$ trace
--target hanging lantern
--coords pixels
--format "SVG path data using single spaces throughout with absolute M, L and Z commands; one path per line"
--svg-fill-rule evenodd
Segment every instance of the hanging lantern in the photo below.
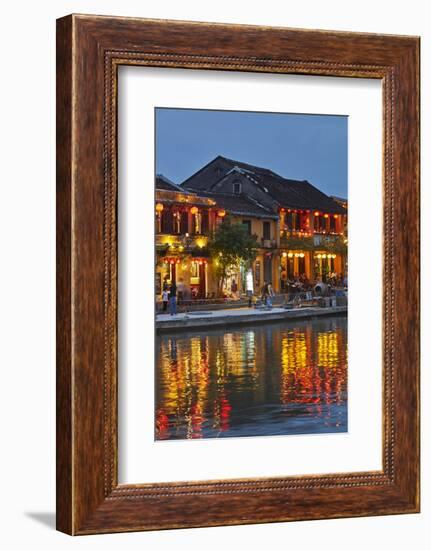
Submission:
M 335 218 L 333 219 L 338 219 L 338 215 L 336 214 L 335 213 L 333 217 Z
M 282 255 L 282 257 L 285 257 L 283 258 L 287 257 L 287 253 L 285 252 L 283 252 Z
M 329 218 L 329 214 L 324 214 L 324 218 L 327 218 L 325 219 Z
M 299 256 L 300 258 L 304 258 L 305 256 L 305 254 L 304 253 L 300 253 Z
M 155 207 L 156 211 L 156 212 L 161 213 L 163 211 L 164 207 L 162 203 L 157 203 Z
M 289 258 L 292 258 L 293 257 L 293 253 L 291 252 L 289 252 L 288 255 Z
M 327 255 L 326 254 L 322 254 L 322 258 L 325 259 L 326 259 Z
M 198 213 L 198 208 L 195 206 L 193 206 L 190 210 L 191 214 L 194 215 Z
M 217 213 L 219 217 L 223 218 L 224 216 L 225 218 L 226 213 L 224 209 L 220 209 Z
M 314 214 L 314 216 L 318 216 L 321 214 L 317 211 L 315 211 Z
M 317 258 L 320 259 L 322 258 L 322 255 L 321 254 L 317 254 Z

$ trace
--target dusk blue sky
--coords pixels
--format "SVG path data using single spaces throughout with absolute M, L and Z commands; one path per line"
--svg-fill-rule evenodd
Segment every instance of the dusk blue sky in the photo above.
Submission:
M 348 118 L 344 116 L 312 115 L 273 113 L 156 108 L 156 171 L 179 184 L 218 155 L 270 169 L 282 176 L 291 179 L 306 180 L 328 194 L 347 198 L 347 135 Z

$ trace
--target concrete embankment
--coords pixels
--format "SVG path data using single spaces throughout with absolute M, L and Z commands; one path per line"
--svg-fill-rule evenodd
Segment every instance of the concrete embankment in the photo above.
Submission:
M 157 315 L 156 320 L 156 328 L 157 332 L 167 332 L 183 330 L 194 330 L 225 327 L 226 326 L 237 326 L 263 323 L 315 318 L 320 317 L 336 315 L 347 315 L 347 306 L 323 307 L 308 307 L 292 309 L 276 308 L 269 310 L 241 308 L 225 311 L 203 311 L 185 314 L 183 313 L 173 316 L 166 314 Z

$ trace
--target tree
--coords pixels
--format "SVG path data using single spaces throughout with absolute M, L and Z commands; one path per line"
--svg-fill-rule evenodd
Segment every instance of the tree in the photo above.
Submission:
M 229 219 L 225 219 L 216 230 L 208 243 L 208 248 L 213 261 L 216 276 L 218 280 L 218 292 L 220 296 L 224 284 L 231 269 L 239 269 L 241 265 L 247 268 L 251 267 L 252 263 L 256 257 L 257 253 L 258 244 L 256 235 L 249 235 L 246 226 L 240 223 L 232 223 Z
M 329 252 L 336 253 L 344 255 L 347 255 L 347 250 L 348 250 L 346 237 L 342 236 L 337 236 L 335 237 L 325 237 L 321 240 L 320 247 L 323 248 Z
M 289 235 L 291 236 L 285 236 L 281 237 L 280 242 L 280 246 L 292 250 L 308 250 L 312 251 L 315 247 L 313 237 L 303 237 L 295 236 Z

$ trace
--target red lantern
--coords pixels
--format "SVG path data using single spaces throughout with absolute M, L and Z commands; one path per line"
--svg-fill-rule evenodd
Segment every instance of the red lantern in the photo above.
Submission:
M 194 215 L 198 213 L 198 208 L 195 206 L 193 206 L 190 210 L 191 214 Z

